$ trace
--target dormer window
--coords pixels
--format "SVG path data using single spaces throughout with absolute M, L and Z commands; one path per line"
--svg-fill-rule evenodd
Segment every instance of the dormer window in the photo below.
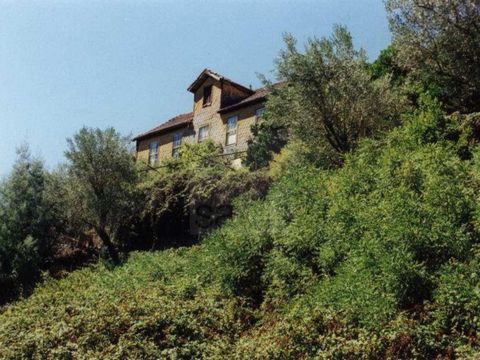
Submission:
M 212 98 L 211 100 L 212 94 L 212 87 L 211 85 L 209 86 L 205 86 L 203 89 L 203 105 L 204 107 L 207 106 L 211 105 Z

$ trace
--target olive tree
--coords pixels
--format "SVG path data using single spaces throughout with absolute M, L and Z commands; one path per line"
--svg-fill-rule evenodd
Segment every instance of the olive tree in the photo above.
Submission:
M 133 215 L 135 207 L 135 188 L 137 181 L 137 174 L 132 156 L 128 146 L 129 141 L 112 128 L 106 130 L 83 128 L 68 140 L 68 149 L 65 154 L 68 161 L 68 172 L 70 179 L 66 197 L 69 201 L 69 209 L 72 213 L 71 216 L 82 222 L 87 226 L 94 229 L 106 248 L 113 262 L 118 263 L 119 257 L 116 242 L 119 229 L 128 222 L 129 217 Z
M 367 65 L 366 52 L 354 48 L 351 35 L 344 26 L 335 26 L 332 37 L 319 39 L 315 38 L 308 40 L 302 53 L 297 49 L 296 40 L 290 35 L 285 36 L 286 49 L 282 50 L 277 61 L 278 77 L 287 81 L 288 85 L 270 97 L 267 106 L 270 118 L 289 127 L 293 136 L 298 138 L 328 157 L 327 161 L 341 161 L 342 155 L 354 149 L 361 137 L 374 136 L 393 125 L 393 120 L 401 107 L 402 99 L 394 93 L 390 84 L 390 77 L 386 76 L 373 80 Z
M 447 110 L 469 112 L 480 110 L 480 1 L 476 0 L 386 0 L 386 7 L 389 14 L 390 26 L 393 33 L 395 47 L 398 51 L 398 63 L 409 72 L 415 81 L 419 81 L 434 89 L 441 100 L 445 103 Z

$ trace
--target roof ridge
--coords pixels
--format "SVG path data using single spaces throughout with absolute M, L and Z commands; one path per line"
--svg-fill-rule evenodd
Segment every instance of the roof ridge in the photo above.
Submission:
M 212 70 L 208 68 L 204 68 L 204 69 L 190 85 L 187 89 L 188 91 L 193 92 L 197 90 L 201 83 L 202 79 L 206 76 L 210 76 L 216 79 L 217 80 L 226 81 L 248 93 L 249 92 L 253 93 L 255 91 L 231 79 Z
M 163 123 L 166 123 L 176 119 L 180 117 L 187 116 L 193 116 L 193 112 L 189 112 L 187 113 L 183 113 L 176 115 L 168 120 Z

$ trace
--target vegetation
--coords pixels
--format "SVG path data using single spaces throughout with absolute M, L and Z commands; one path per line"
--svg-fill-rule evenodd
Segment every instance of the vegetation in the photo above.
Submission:
M 373 78 L 369 71 L 364 50 L 354 50 L 352 37 L 345 27 L 336 26 L 331 38 L 311 39 L 306 44 L 304 54 L 296 48 L 296 40 L 290 35 L 285 36 L 286 49 L 282 51 L 277 62 L 277 76 L 289 84 L 270 96 L 267 105 L 268 112 L 266 124 L 253 129 L 258 139 L 250 151 L 249 164 L 266 165 L 266 160 L 271 160 L 271 152 L 278 152 L 278 148 L 285 144 L 285 129 L 291 129 L 291 136 L 305 142 L 317 154 L 319 165 L 325 167 L 342 164 L 343 155 L 353 150 L 361 138 L 375 136 L 396 125 L 397 116 L 403 107 L 402 97 L 392 88 L 390 74 Z
M 155 171 L 147 171 L 140 186 L 143 206 L 139 221 L 142 229 L 140 238 L 137 242 L 145 238 L 151 239 L 151 248 L 163 248 L 175 245 L 186 245 L 197 239 L 199 235 L 209 231 L 221 224 L 223 220 L 231 215 L 231 205 L 235 197 L 241 194 L 246 198 L 257 199 L 264 197 L 270 182 L 263 172 L 250 172 L 245 169 L 234 169 L 231 164 L 232 158 L 224 155 L 222 147 L 210 141 L 206 141 L 199 144 L 193 145 L 186 144 L 180 148 L 178 157 L 165 160 Z
M 137 175 L 132 158 L 127 146 L 129 140 L 123 138 L 112 128 L 105 131 L 83 128 L 73 138 L 68 140 L 69 149 L 65 154 L 69 162 L 67 188 L 65 199 L 69 204 L 68 209 L 72 211 L 71 217 L 78 219 L 84 224 L 95 231 L 105 246 L 111 259 L 115 263 L 120 262 L 118 251 L 115 244 L 120 227 L 128 222 L 128 218 L 134 215 L 135 209 L 135 194 L 134 187 L 137 181 Z
M 480 146 L 480 113 L 474 112 L 479 83 L 472 67 L 478 59 L 472 46 L 478 26 L 478 6 L 468 1 L 427 1 L 387 0 L 396 41 L 369 65 L 361 51 L 353 49 L 350 33 L 338 26 L 330 39 L 310 40 L 302 54 L 290 36 L 278 62 L 278 75 L 289 82 L 270 96 L 265 117 L 253 130 L 255 137 L 246 158 L 251 169 L 235 169 L 219 147 L 210 142 L 182 146 L 178 157 L 163 162 L 153 169 L 134 164 L 123 138 L 113 130 L 82 130 L 69 142 L 66 167 L 48 174 L 39 162 L 23 151 L 12 173 L 0 187 L 0 284 L 22 293 L 27 273 L 38 276 L 51 256 L 52 243 L 96 230 L 117 266 L 103 261 L 73 272 L 61 280 L 46 276 L 31 296 L 4 306 L 0 311 L 0 359 L 159 359 L 222 359 L 474 359 L 480 354 Z M 468 84 L 462 83 L 463 71 L 472 71 Z M 119 262 L 118 250 L 125 252 L 126 262 Z M 471 62 L 462 67 L 461 56 Z M 163 248 L 155 252 L 132 251 Z
M 245 161 L 247 166 L 252 170 L 256 170 L 263 169 L 269 166 L 274 154 L 278 154 L 284 146 L 288 143 L 289 133 L 287 124 L 282 124 L 280 119 L 277 119 L 269 113 L 265 113 L 262 117 L 262 121 L 256 124 L 253 124 L 251 128 L 253 139 L 247 150 L 247 155 Z M 277 103 L 280 105 L 279 99 L 280 95 L 277 95 Z M 273 100 L 272 98 L 269 103 L 272 104 Z M 273 105 L 269 105 L 269 107 L 273 107 Z
M 41 161 L 31 157 L 28 148 L 24 146 L 18 150 L 18 159 L 10 175 L 0 186 L 0 286 L 2 290 L 0 294 L 0 303 L 5 301 L 17 295 L 28 293 L 29 288 L 40 275 L 40 271 L 49 261 L 50 249 L 52 245 L 51 238 L 56 223 L 55 218 L 56 214 L 53 201 L 48 195 L 49 179 Z
M 462 117 L 446 117 L 434 100 L 425 97 L 421 108 L 407 119 L 403 127 L 392 131 L 385 139 L 363 141 L 356 152 L 346 157 L 343 168 L 322 172 L 310 166 L 287 167 L 279 176 L 265 200 L 246 199 L 236 203 L 235 216 L 211 234 L 198 246 L 149 254 L 133 253 L 126 264 L 111 270 L 100 265 L 75 272 L 63 280 L 49 280 L 29 298 L 6 307 L 0 317 L 0 358 L 74 358 L 84 356 L 108 359 L 129 358 L 299 358 L 398 358 L 473 357 L 480 349 L 476 336 L 480 306 L 478 291 L 478 189 L 480 182 L 478 150 L 471 138 L 472 121 Z M 463 159 L 468 151 L 472 159 Z
M 390 23 L 394 38 L 394 43 L 398 53 L 397 59 L 399 64 L 409 72 L 409 76 L 413 83 L 419 83 L 424 88 L 434 92 L 445 104 L 448 111 L 459 111 L 467 113 L 480 110 L 480 99 L 478 89 L 480 78 L 480 49 L 478 45 L 480 38 L 480 13 L 478 2 L 471 0 L 389 0 L 385 2 L 390 15 Z

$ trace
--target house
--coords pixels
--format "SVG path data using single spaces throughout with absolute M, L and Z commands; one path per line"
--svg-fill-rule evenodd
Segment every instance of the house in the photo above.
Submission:
M 133 139 L 136 143 L 136 159 L 154 165 L 160 161 L 172 156 L 177 156 L 180 146 L 185 143 L 199 143 L 208 139 L 223 146 L 225 153 L 231 153 L 235 156 L 245 151 L 251 139 L 251 125 L 257 122 L 265 110 L 265 101 L 270 89 L 266 87 L 253 90 L 205 68 L 187 90 L 193 94 L 193 111 L 178 115 L 152 129 L 137 136 Z M 281 83 L 273 86 L 278 87 Z

